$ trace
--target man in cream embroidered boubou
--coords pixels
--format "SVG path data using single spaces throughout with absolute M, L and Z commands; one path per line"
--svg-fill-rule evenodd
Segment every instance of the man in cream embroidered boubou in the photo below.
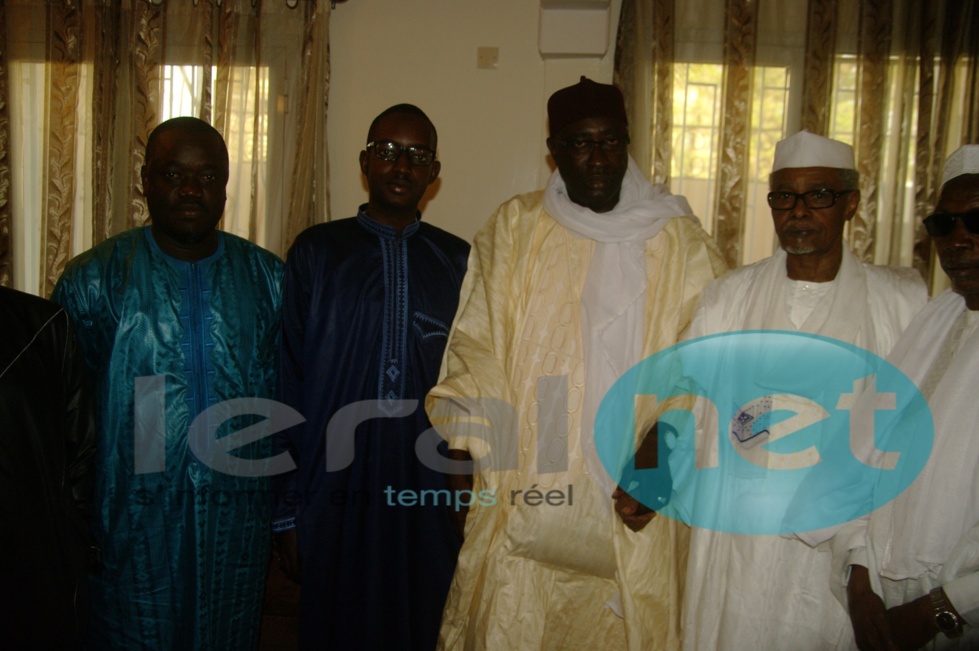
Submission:
M 514 197 L 501 206 L 476 237 L 439 383 L 429 394 L 427 408 L 434 425 L 449 442 L 450 455 L 457 460 L 477 459 L 474 473 L 455 476 L 456 490 L 473 489 L 480 497 L 464 517 L 465 538 L 442 622 L 440 649 L 510 649 L 674 649 L 679 647 L 679 601 L 686 546 L 686 526 L 646 511 L 620 493 L 613 509 L 614 484 L 595 454 L 592 428 L 598 405 L 615 380 L 641 359 L 677 342 L 702 288 L 725 270 L 721 256 L 684 199 L 648 182 L 627 154 L 628 128 L 622 95 L 616 88 L 585 79 L 553 94 L 547 103 L 551 134 L 546 142 L 557 167 L 545 190 Z

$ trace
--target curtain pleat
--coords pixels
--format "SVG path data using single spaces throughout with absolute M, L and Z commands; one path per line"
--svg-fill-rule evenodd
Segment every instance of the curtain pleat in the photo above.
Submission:
M 165 29 L 165 7 L 134 0 L 132 11 L 133 28 L 129 36 L 131 57 L 130 72 L 131 93 L 128 124 L 130 128 L 127 141 L 130 145 L 128 152 L 127 182 L 128 212 L 127 228 L 142 226 L 149 221 L 149 213 L 142 199 L 141 169 L 145 158 L 145 148 L 149 134 L 159 121 L 158 110 L 161 100 L 161 67 L 163 60 Z
M 214 16 L 216 9 L 214 4 L 205 3 L 201 6 L 200 17 L 200 41 L 198 46 L 201 57 L 201 74 L 198 92 L 201 98 L 199 118 L 210 123 L 221 132 L 214 114 L 213 98 L 211 88 L 214 75 L 213 70 L 215 63 L 215 52 L 214 36 L 216 32 L 220 44 L 222 34 L 216 31 L 216 26 Z M 217 76 L 221 77 L 220 69 Z
M 116 115 L 114 108 L 117 97 L 116 79 L 120 66 L 119 46 L 120 32 L 120 13 L 117 7 L 110 4 L 99 4 L 94 9 L 96 27 L 93 67 L 92 134 L 93 141 L 92 156 L 92 229 L 94 242 L 100 242 L 110 237 L 113 231 L 113 198 L 115 193 L 114 176 L 115 165 Z
M 67 0 L 46 5 L 50 28 L 47 43 L 48 77 L 46 103 L 46 127 L 43 153 L 45 157 L 44 180 L 45 199 L 42 232 L 42 292 L 46 297 L 52 291 L 62 268 L 70 257 L 73 228 L 73 210 L 76 160 L 77 108 L 79 97 L 82 33 L 82 13 L 76 1 Z
M 874 237 L 879 200 L 879 186 L 886 120 L 886 97 L 892 21 L 891 16 L 891 4 L 889 0 L 864 0 L 861 5 L 858 53 L 858 77 L 859 105 L 854 144 L 857 167 L 860 174 L 861 208 L 850 222 L 849 244 L 851 249 L 858 258 L 866 262 L 873 262 Z
M 201 93 L 202 100 L 200 118 L 211 123 L 222 134 L 229 133 L 229 103 L 230 99 L 232 56 L 238 35 L 238 22 L 230 2 L 216 7 L 210 5 L 204 15 L 201 50 L 203 54 L 202 66 Z M 215 92 L 211 96 L 212 66 L 217 68 L 214 78 Z M 214 38 L 218 39 L 217 62 L 214 61 Z M 249 240 L 256 236 L 250 227 L 247 231 Z M 227 228 L 223 217 L 218 227 Z M 219 14 L 218 21 L 214 20 L 215 11 Z
M 736 267 L 740 263 L 747 189 L 748 144 L 750 140 L 752 83 L 758 20 L 755 0 L 727 0 L 725 12 L 726 20 L 724 51 L 723 107 L 720 123 L 720 146 L 717 175 L 719 188 L 716 204 L 715 238 L 729 266 Z
M 613 82 L 623 91 L 631 133 L 641 135 L 633 137 L 629 151 L 653 183 L 669 184 L 671 175 L 673 107 L 673 76 L 675 9 L 674 0 L 652 0 L 640 3 L 633 0 L 623 0 L 617 35 Z M 639 28 L 639 22 L 648 27 Z
M 620 12 L 614 56 L 613 84 L 620 88 L 623 94 L 627 117 L 630 127 L 630 132 L 641 133 L 652 128 L 645 99 L 635 97 L 651 84 L 641 83 L 650 77 L 647 71 L 638 72 L 634 69 L 638 65 L 647 68 L 647 63 L 655 60 L 655 55 L 645 44 L 640 42 L 645 35 L 655 33 L 655 30 L 642 30 L 637 28 L 637 3 L 628 0 L 624 0 Z M 650 137 L 633 137 L 630 149 L 630 153 L 644 171 L 652 167 L 652 161 L 649 152 Z
M 249 198 L 248 204 L 249 208 L 248 217 L 247 234 L 248 240 L 255 241 L 258 237 L 258 206 L 259 166 L 252 164 L 248 176 Z M 261 133 L 262 116 L 261 103 L 261 93 L 255 92 L 252 104 L 251 133 L 256 134 Z M 252 50 L 255 54 L 255 66 L 260 68 L 262 64 L 262 30 L 254 30 L 254 38 Z M 263 153 L 259 138 L 253 137 L 248 140 L 247 146 L 250 151 L 250 160 L 255 161 L 260 160 Z M 228 104 L 230 100 L 230 84 L 222 93 L 226 105 L 222 108 L 226 114 L 230 111 Z M 226 47 L 222 48 L 223 52 L 229 53 L 235 51 L 237 44 L 229 39 Z M 237 35 L 237 28 L 233 31 L 223 26 L 222 33 L 233 34 Z M 226 21 L 237 20 L 237 17 L 226 16 Z M 261 2 L 257 0 L 259 16 L 261 14 Z M 256 77 L 254 82 L 257 86 L 261 81 Z M 224 83 L 229 84 L 226 79 Z
M 835 46 L 838 5 L 838 0 L 812 0 L 809 4 L 806 39 L 805 64 L 803 82 L 802 116 L 800 122 L 801 128 L 820 135 L 829 133 L 831 113 L 833 75 L 833 55 Z
M 979 37 L 979 8 L 975 1 L 964 4 L 963 10 L 966 14 L 965 19 L 961 21 L 961 30 L 966 36 L 964 40 L 962 61 L 966 67 L 965 76 L 966 99 L 965 132 L 964 140 L 969 143 L 979 143 Z
M 653 0 L 652 22 L 655 32 L 660 36 L 653 41 L 654 62 L 652 98 L 654 110 L 652 160 L 653 158 L 653 182 L 669 184 L 671 178 L 673 109 L 673 84 L 675 49 L 674 33 L 675 23 L 675 0 Z
M 329 69 L 327 53 L 315 45 L 327 37 L 329 28 L 327 3 L 320 0 L 310 0 L 303 5 L 305 10 L 304 35 L 301 62 L 301 98 L 299 103 L 301 114 L 295 133 L 297 155 L 292 179 L 309 191 L 293 193 L 286 220 L 286 238 L 289 243 L 314 221 L 314 207 L 318 205 L 329 206 L 328 158 L 320 155 L 320 145 L 325 142 L 326 115 L 329 80 Z
M 909 51 L 912 55 L 916 54 L 918 76 L 917 95 L 918 121 L 916 127 L 917 135 L 915 147 L 915 212 L 919 215 L 926 215 L 937 199 L 941 167 L 945 151 L 943 146 L 945 125 L 940 105 L 936 100 L 942 94 L 938 90 L 938 83 L 941 76 L 937 74 L 933 62 L 939 58 L 938 47 L 943 37 L 939 28 L 941 5 L 927 0 L 916 0 L 913 4 L 913 18 L 920 27 L 913 32 L 917 37 L 918 49 Z M 934 264 L 934 255 L 930 241 L 922 224 L 918 222 L 915 227 L 913 250 L 913 266 L 927 279 L 931 278 Z

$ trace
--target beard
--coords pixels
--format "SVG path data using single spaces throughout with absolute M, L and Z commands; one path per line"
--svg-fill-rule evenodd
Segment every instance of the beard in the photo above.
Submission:
M 791 255 L 808 255 L 812 254 L 816 252 L 816 247 L 812 245 L 802 246 L 798 246 L 790 245 L 788 246 L 783 246 L 784 251 Z

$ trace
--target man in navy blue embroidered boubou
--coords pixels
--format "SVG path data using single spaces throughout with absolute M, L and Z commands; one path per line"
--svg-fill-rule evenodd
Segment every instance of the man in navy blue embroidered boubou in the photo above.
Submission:
M 434 650 L 441 616 L 461 539 L 451 528 L 444 475 L 426 465 L 415 444 L 433 451 L 430 426 L 421 401 L 435 383 L 466 267 L 469 246 L 461 239 L 420 220 L 419 203 L 439 173 L 436 128 L 418 107 L 402 103 L 383 111 L 372 123 L 359 162 L 369 188 L 369 199 L 355 217 L 316 225 L 299 235 L 288 254 L 283 292 L 283 333 L 280 357 L 279 400 L 297 409 L 307 421 L 281 434 L 279 441 L 293 454 L 298 467 L 289 484 L 279 491 L 281 509 L 273 525 L 284 570 L 300 580 L 300 646 L 305 649 Z
M 194 117 L 176 117 L 157 126 L 147 140 L 142 186 L 152 224 L 115 235 L 69 262 L 52 296 L 71 316 L 95 384 L 99 438 L 96 456 L 95 531 L 105 567 L 92 575 L 92 621 L 89 645 L 91 649 L 253 649 L 257 646 L 264 582 L 269 560 L 269 436 L 237 449 L 235 434 L 258 419 L 249 414 L 227 415 L 239 399 L 270 399 L 274 390 L 275 357 L 278 345 L 281 260 L 261 247 L 216 228 L 224 211 L 229 170 L 229 152 L 219 131 Z

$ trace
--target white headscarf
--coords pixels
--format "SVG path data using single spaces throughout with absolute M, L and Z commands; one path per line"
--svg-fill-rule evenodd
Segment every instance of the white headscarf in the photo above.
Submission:
M 572 201 L 559 171 L 553 173 L 545 189 L 544 208 L 555 220 L 578 236 L 594 240 L 595 245 L 581 298 L 581 327 L 584 351 L 586 388 L 581 424 L 581 442 L 590 475 L 610 492 L 615 488 L 597 457 L 594 444 L 593 426 L 600 401 L 615 382 L 630 368 L 642 359 L 647 283 L 646 242 L 656 236 L 671 218 L 694 214 L 685 197 L 671 194 L 665 186 L 650 184 L 630 156 L 617 205 L 609 212 L 597 213 Z

